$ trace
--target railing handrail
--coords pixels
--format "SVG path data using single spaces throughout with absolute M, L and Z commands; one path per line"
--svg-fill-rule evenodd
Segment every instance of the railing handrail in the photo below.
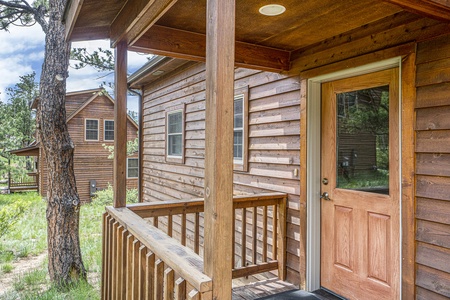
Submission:
M 107 212 L 127 230 L 133 235 L 144 245 L 153 252 L 156 256 L 160 258 L 178 274 L 185 279 L 196 289 L 202 293 L 207 292 L 212 290 L 212 279 L 203 273 L 203 259 L 191 249 L 182 245 L 176 240 L 170 237 L 156 227 L 151 226 L 136 213 L 127 207 L 123 208 L 116 208 L 108 206 L 106 208 Z M 133 207 L 139 207 L 138 204 Z
M 129 209 L 138 215 L 143 218 L 155 217 L 173 215 L 184 213 L 195 213 L 204 211 L 204 198 L 195 198 L 197 199 L 161 201 L 159 202 L 139 203 L 126 205 Z M 279 193 L 276 192 L 272 193 L 257 194 L 245 195 L 238 195 L 233 197 L 233 209 L 258 206 L 271 205 L 275 204 L 279 201 L 283 201 L 288 196 L 284 193 Z

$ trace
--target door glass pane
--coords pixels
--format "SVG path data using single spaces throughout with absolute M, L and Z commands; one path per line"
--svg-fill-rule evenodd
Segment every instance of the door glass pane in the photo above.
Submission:
M 337 187 L 339 188 L 385 194 L 389 194 L 389 85 L 373 88 L 337 94 Z

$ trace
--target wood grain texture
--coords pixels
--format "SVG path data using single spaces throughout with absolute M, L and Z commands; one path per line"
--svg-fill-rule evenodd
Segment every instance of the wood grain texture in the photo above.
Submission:
M 143 133 L 144 137 L 143 170 L 144 175 L 142 180 L 144 201 L 184 199 L 203 197 L 205 144 L 205 84 L 205 65 L 199 63 L 169 75 L 164 78 L 145 87 L 143 106 Z M 238 194 L 284 191 L 290 193 L 287 207 L 288 225 L 292 234 L 287 236 L 288 244 L 293 246 L 286 251 L 292 254 L 287 256 L 288 280 L 298 282 L 299 264 L 295 263 L 295 257 L 304 253 L 298 254 L 299 237 L 298 232 L 300 183 L 298 172 L 300 165 L 299 146 L 300 124 L 299 120 L 300 86 L 298 77 L 288 77 L 280 74 L 237 68 L 235 72 L 235 89 L 249 86 L 249 133 L 248 172 L 234 172 L 234 191 Z M 164 130 L 164 109 L 180 104 L 186 103 L 186 159 L 184 165 L 167 164 L 164 160 L 164 150 L 161 141 L 165 139 Z

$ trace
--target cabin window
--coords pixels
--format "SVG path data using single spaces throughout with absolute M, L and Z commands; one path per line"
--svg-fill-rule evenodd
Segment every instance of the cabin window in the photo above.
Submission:
M 127 158 L 127 178 L 138 178 L 139 170 L 138 158 Z
M 244 87 L 235 91 L 234 104 L 234 125 L 233 148 L 233 152 L 234 170 L 243 171 L 247 171 L 247 150 L 248 144 L 247 146 L 248 135 L 247 131 L 248 121 L 248 87 Z
M 174 107 L 167 111 L 166 116 L 167 127 L 166 142 L 166 161 L 179 163 L 183 163 L 184 143 L 184 105 Z
M 85 140 L 93 141 L 97 141 L 99 140 L 98 135 L 99 125 L 99 121 L 94 119 L 85 119 Z
M 104 123 L 104 140 L 107 141 L 113 141 L 114 139 L 114 120 L 105 120 Z

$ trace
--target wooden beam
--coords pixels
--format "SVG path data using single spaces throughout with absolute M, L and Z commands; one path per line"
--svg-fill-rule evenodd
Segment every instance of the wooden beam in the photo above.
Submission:
M 408 11 L 443 21 L 450 22 L 450 2 L 446 0 L 383 0 L 386 2 L 392 3 L 398 5 Z
M 202 34 L 155 25 L 154 25 L 139 39 L 133 45 L 129 47 L 131 51 L 143 52 L 195 61 L 205 61 L 206 43 L 206 36 Z M 271 71 L 284 71 L 289 70 L 290 60 L 290 52 L 273 48 L 250 44 L 236 41 L 235 48 L 235 62 L 237 67 L 241 67 Z
M 113 187 L 114 195 L 114 207 L 126 207 L 126 160 L 127 128 L 127 50 L 127 46 L 126 42 L 119 42 L 115 50 L 115 97 L 114 114 L 115 118 L 114 127 L 114 183 Z
M 205 243 L 204 250 L 204 271 L 213 281 L 212 299 L 231 300 L 232 278 L 232 248 L 234 244 L 232 239 L 233 201 L 233 128 L 234 67 L 235 13 L 235 0 L 207 0 L 206 73 L 206 130 L 205 153 L 205 193 L 204 234 Z
M 65 25 L 65 36 L 66 40 L 70 40 L 71 36 L 73 30 L 80 11 L 84 0 L 69 0 L 65 8 L 64 16 L 63 17 L 63 21 Z
M 125 40 L 130 45 L 134 44 L 139 37 L 151 27 L 172 5 L 176 3 L 176 0 L 128 0 L 125 4 L 111 25 L 110 33 L 111 45 L 113 48 L 120 40 Z

